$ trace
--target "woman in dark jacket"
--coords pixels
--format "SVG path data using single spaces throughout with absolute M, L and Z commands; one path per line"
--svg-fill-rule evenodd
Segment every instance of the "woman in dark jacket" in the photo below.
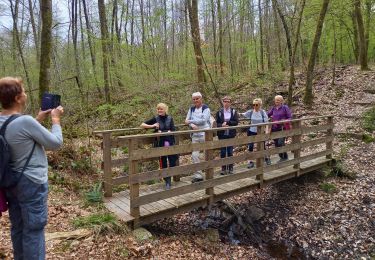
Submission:
M 226 96 L 222 100 L 223 104 L 223 108 L 222 108 L 216 113 L 216 117 L 217 127 L 223 127 L 234 126 L 238 125 L 239 120 L 238 119 L 238 114 L 236 110 L 230 107 L 231 103 L 230 97 Z M 218 139 L 225 139 L 234 138 L 236 135 L 236 129 L 226 129 L 228 130 L 218 131 Z M 233 146 L 221 147 L 221 158 L 229 157 L 233 156 Z M 233 173 L 233 163 L 228 165 L 223 165 L 221 173 L 222 175 L 231 174 Z
M 147 129 L 153 128 L 156 133 L 176 131 L 173 119 L 170 115 L 167 114 L 168 110 L 168 106 L 162 102 L 157 105 L 157 113 L 158 115 L 142 123 L 140 127 Z M 176 167 L 177 155 L 170 155 L 166 156 L 160 156 L 160 168 L 167 168 L 169 163 L 169 167 Z M 175 139 L 173 135 L 169 136 L 163 136 L 157 137 L 156 143 L 156 147 L 171 146 L 175 144 Z M 170 189 L 171 185 L 171 177 L 164 178 L 166 185 L 166 189 Z

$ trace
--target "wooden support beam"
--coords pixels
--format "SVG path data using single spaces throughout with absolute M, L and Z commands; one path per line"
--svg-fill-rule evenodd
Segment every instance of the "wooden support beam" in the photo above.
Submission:
M 130 213 L 133 218 L 134 216 L 134 220 L 133 222 L 134 226 L 138 226 L 139 225 L 140 211 L 140 207 L 134 203 L 139 197 L 139 183 L 134 183 L 130 185 Z M 130 176 L 136 174 L 138 171 L 138 164 L 137 160 L 134 160 L 133 157 L 134 151 L 136 151 L 138 147 L 137 139 L 130 139 L 129 142 L 129 163 L 130 161 L 129 170 L 129 174 Z
M 210 187 L 206 189 L 206 193 L 209 197 L 208 200 L 208 204 L 210 208 L 213 205 L 214 189 L 213 187 Z M 206 150 L 205 151 L 205 159 L 206 161 L 210 161 L 214 159 L 213 149 L 208 149 Z M 215 168 L 211 167 L 207 169 L 206 170 L 206 180 L 212 180 L 214 176 L 214 169 Z M 213 132 L 207 132 L 209 133 L 205 133 L 205 142 L 209 142 L 213 140 Z
M 103 150 L 103 167 L 104 187 L 104 196 L 107 197 L 111 197 L 112 195 L 112 179 L 111 150 L 111 133 L 103 133 L 103 144 L 102 142 Z

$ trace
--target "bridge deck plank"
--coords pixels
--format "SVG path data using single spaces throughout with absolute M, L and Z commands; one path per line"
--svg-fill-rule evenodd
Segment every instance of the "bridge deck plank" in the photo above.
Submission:
M 202 205 L 202 201 L 207 200 L 209 196 L 205 194 L 205 190 L 200 190 L 193 192 L 149 203 L 140 207 L 140 215 L 142 223 L 153 220 L 158 219 L 158 213 L 161 217 L 172 216 L 177 212 L 179 208 L 194 208 L 195 204 L 197 207 Z M 235 195 L 257 187 L 260 182 L 253 177 L 251 177 L 223 184 L 214 187 L 214 193 L 216 197 L 215 201 Z M 135 219 L 130 215 L 130 200 L 129 191 L 125 190 L 114 194 L 109 198 L 105 198 L 105 206 L 112 212 L 122 220 L 126 222 L 131 222 Z M 297 170 L 291 166 L 267 172 L 265 166 L 264 180 L 266 184 L 278 182 L 288 178 L 292 178 Z M 301 163 L 300 168 L 302 173 L 306 173 L 322 167 L 330 161 L 324 157 L 320 157 L 312 160 Z M 143 186 L 140 190 L 140 195 L 150 194 L 156 192 L 163 191 L 165 186 L 164 181 L 151 185 Z M 181 181 L 172 183 L 172 187 L 180 187 L 191 183 L 192 176 L 181 177 Z M 246 165 L 242 164 L 235 167 L 235 173 L 247 170 Z M 220 177 L 219 171 L 215 171 L 214 179 Z M 273 164 L 277 162 L 273 161 Z

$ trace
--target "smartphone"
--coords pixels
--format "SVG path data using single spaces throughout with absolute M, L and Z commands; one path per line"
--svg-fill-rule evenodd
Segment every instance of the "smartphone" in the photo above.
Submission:
M 41 104 L 41 110 L 46 111 L 44 110 L 53 109 L 59 106 L 60 105 L 61 97 L 60 95 L 49 93 L 48 94 L 47 92 L 43 94 Z

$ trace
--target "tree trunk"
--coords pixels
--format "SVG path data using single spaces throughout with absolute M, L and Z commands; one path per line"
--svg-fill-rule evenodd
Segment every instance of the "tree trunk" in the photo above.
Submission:
M 323 2 L 319 17 L 313 42 L 312 47 L 310 54 L 306 76 L 307 77 L 306 82 L 305 94 L 304 98 L 304 102 L 307 106 L 311 107 L 311 106 L 313 102 L 313 93 L 312 89 L 315 63 L 316 58 L 320 40 L 323 26 L 326 13 L 328 8 L 329 2 L 331 0 L 323 0 Z
M 214 0 L 211 0 L 211 13 L 212 25 L 213 43 L 213 47 L 214 65 L 214 72 L 216 76 L 217 74 L 217 51 L 216 34 L 216 19 L 215 8 L 215 4 Z
M 295 40 L 294 45 L 292 51 L 292 55 L 290 67 L 290 76 L 288 90 L 288 105 L 290 106 L 292 105 L 293 97 L 293 86 L 295 83 L 295 76 L 294 72 L 295 68 L 295 59 L 297 51 L 299 39 L 301 23 L 303 15 L 305 4 L 305 0 L 302 0 L 300 11 L 298 19 L 297 27 L 295 35 Z
M 81 77 L 81 73 L 80 69 L 79 58 L 77 43 L 78 35 L 78 0 L 72 0 L 71 4 L 72 20 L 72 35 L 73 47 L 75 64 L 76 80 L 78 87 L 79 92 L 81 96 L 81 99 L 84 100 L 84 97 L 82 89 L 83 89 Z
M 28 0 L 29 8 L 30 17 L 30 21 L 32 26 L 33 36 L 35 48 L 37 61 L 39 62 L 40 58 L 39 46 L 38 41 L 38 37 L 36 25 L 35 23 L 34 12 L 33 4 L 31 0 Z
M 204 73 L 202 57 L 201 44 L 199 27 L 198 10 L 198 0 L 187 0 L 188 2 L 189 17 L 190 21 L 192 38 L 195 56 L 196 60 L 197 68 L 197 74 L 198 82 L 203 83 L 201 82 L 206 82 L 206 79 Z
M 41 43 L 40 62 L 39 85 L 39 98 L 41 99 L 43 93 L 49 91 L 51 76 L 51 63 L 52 41 L 52 0 L 40 0 L 40 7 L 42 22 Z
M 263 32 L 262 14 L 261 4 L 261 0 L 258 0 L 258 5 L 259 23 L 259 28 L 260 46 L 260 58 L 261 72 L 264 72 L 264 49 Z
M 102 92 L 99 86 L 97 76 L 96 59 L 94 47 L 92 43 L 92 33 L 91 24 L 89 20 L 88 12 L 86 2 L 86 0 L 82 0 L 83 7 L 85 20 L 87 33 L 87 39 L 89 47 L 91 60 L 92 67 L 93 71 L 92 75 L 94 79 L 96 88 L 100 98 L 102 98 Z
M 104 83 L 104 87 L 105 101 L 108 103 L 112 102 L 111 101 L 110 95 L 110 91 L 109 66 L 109 55 L 108 50 L 109 52 L 108 43 L 108 31 L 106 15 L 105 6 L 104 0 L 98 0 L 98 5 L 100 24 L 101 37 L 102 51 L 103 69 Z
M 294 71 L 293 51 L 291 43 L 291 37 L 289 28 L 284 15 L 281 10 L 279 5 L 278 4 L 277 0 L 272 0 L 274 8 L 276 9 L 282 22 L 286 37 L 289 57 L 290 75 L 289 79 L 288 92 L 288 103 L 290 106 L 292 102 L 293 90 L 293 85 L 295 80 Z M 298 40 L 298 36 L 297 34 L 297 38 Z
M 354 50 L 355 62 L 358 63 L 359 61 L 359 38 L 358 29 L 355 12 L 353 11 L 351 14 L 352 22 L 353 26 L 353 30 L 354 46 Z M 341 44 L 341 56 L 343 56 L 342 53 L 342 40 L 340 40 Z M 343 59 L 340 61 L 343 62 Z
M 279 23 L 277 15 L 277 11 L 274 5 L 275 4 L 272 4 L 273 8 L 274 24 L 276 32 L 277 41 L 278 53 L 280 66 L 282 71 L 286 70 L 285 69 L 285 67 L 283 55 L 281 44 L 281 40 L 280 31 Z
M 14 7 L 20 5 L 19 4 L 19 0 L 16 0 L 14 4 L 16 5 L 14 6 L 12 0 L 9 0 L 10 4 L 13 22 L 13 35 L 15 36 L 16 44 L 22 63 L 22 64 L 24 71 L 29 92 L 29 97 L 30 103 L 32 110 L 35 108 L 34 103 L 34 99 L 32 93 L 32 84 L 27 67 L 22 47 L 18 29 L 17 18 L 15 10 L 16 8 Z
M 359 61 L 361 66 L 361 70 L 368 70 L 367 51 L 366 41 L 365 36 L 364 26 L 361 8 L 361 4 L 360 0 L 354 0 L 354 10 L 357 23 L 358 27 L 359 43 Z
M 217 0 L 217 5 L 218 23 L 219 36 L 218 49 L 219 55 L 220 71 L 220 75 L 223 76 L 224 76 L 224 70 L 223 51 L 223 32 L 222 15 L 221 4 L 221 0 Z

